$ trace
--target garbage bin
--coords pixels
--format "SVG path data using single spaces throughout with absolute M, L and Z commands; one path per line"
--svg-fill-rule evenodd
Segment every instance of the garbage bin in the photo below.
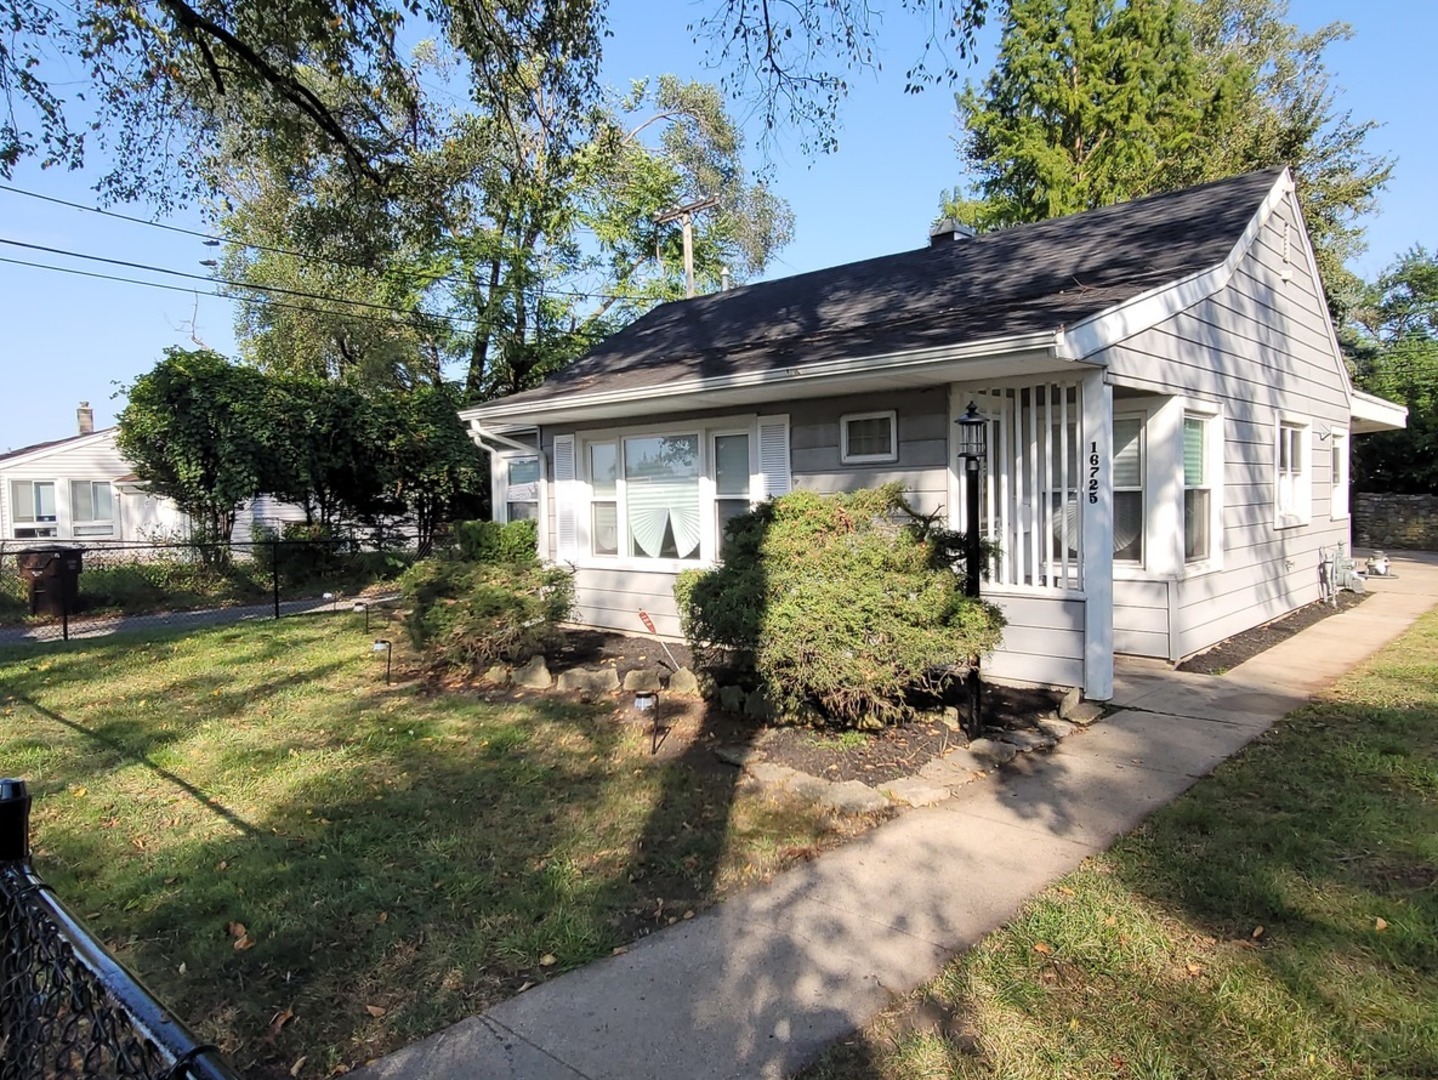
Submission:
M 19 550 L 15 555 L 17 568 L 28 585 L 29 606 L 31 615 L 49 615 L 59 618 L 75 611 L 78 591 L 78 579 L 83 563 L 81 549 L 60 547 L 38 547 Z

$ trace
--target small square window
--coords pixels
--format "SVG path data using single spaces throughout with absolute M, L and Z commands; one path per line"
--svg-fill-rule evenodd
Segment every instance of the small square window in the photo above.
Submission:
M 896 412 L 891 410 L 884 412 L 851 414 L 841 417 L 840 425 L 841 437 L 841 460 L 845 463 L 869 463 L 892 462 L 898 459 Z

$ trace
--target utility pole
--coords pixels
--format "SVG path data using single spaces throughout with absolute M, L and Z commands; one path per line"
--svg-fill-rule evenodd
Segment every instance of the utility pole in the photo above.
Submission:
M 686 289 L 686 297 L 692 298 L 695 294 L 695 287 L 693 257 L 693 235 L 692 231 L 693 215 L 699 212 L 716 207 L 719 202 L 718 196 L 711 196 L 683 205 L 654 216 L 655 223 L 660 225 L 676 220 L 681 222 L 684 254 Z

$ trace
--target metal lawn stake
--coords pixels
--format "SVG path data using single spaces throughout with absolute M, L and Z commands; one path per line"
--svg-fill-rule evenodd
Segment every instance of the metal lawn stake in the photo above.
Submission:
M 987 449 L 987 419 L 979 414 L 976 404 L 971 400 L 964 415 L 956 421 L 959 430 L 958 455 L 964 466 L 966 501 L 965 513 L 966 527 L 965 593 L 969 597 L 977 599 L 980 595 L 982 556 L 979 526 L 980 482 Z M 966 681 L 969 707 L 965 733 L 972 739 L 981 734 L 981 690 L 978 655 L 973 655 L 970 660 Z
M 386 652 L 386 686 L 391 685 L 392 653 L 392 641 L 385 639 L 376 639 L 372 646 L 372 652 L 377 653 L 382 652 Z

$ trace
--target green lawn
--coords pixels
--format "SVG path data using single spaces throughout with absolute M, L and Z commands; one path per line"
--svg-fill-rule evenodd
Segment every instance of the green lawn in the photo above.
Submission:
M 1319 702 L 1300 710 L 1119 844 L 1031 902 L 1014 921 L 950 967 L 922 993 L 952 1017 L 953 1042 L 928 1034 L 899 1007 L 805 1073 L 806 1080 L 908 1079 L 948 1077 L 1055 1078 L 1410 1078 L 1438 1076 L 1438 614 L 1432 614 Z
M 37 867 L 158 994 L 253 1077 L 300 1075 L 321 1076 L 395 1048 L 570 967 L 584 963 L 841 838 L 849 828 L 815 808 L 735 787 L 736 772 L 716 764 L 694 718 L 692 746 L 679 728 L 660 757 L 650 757 L 647 731 L 621 721 L 612 705 L 476 694 L 414 683 L 384 686 L 384 657 L 372 653 L 359 616 L 345 614 L 246 624 L 163 639 L 124 638 L 0 653 L 0 771 L 30 779 L 36 797 L 32 831 Z M 413 663 L 398 647 L 397 668 Z

